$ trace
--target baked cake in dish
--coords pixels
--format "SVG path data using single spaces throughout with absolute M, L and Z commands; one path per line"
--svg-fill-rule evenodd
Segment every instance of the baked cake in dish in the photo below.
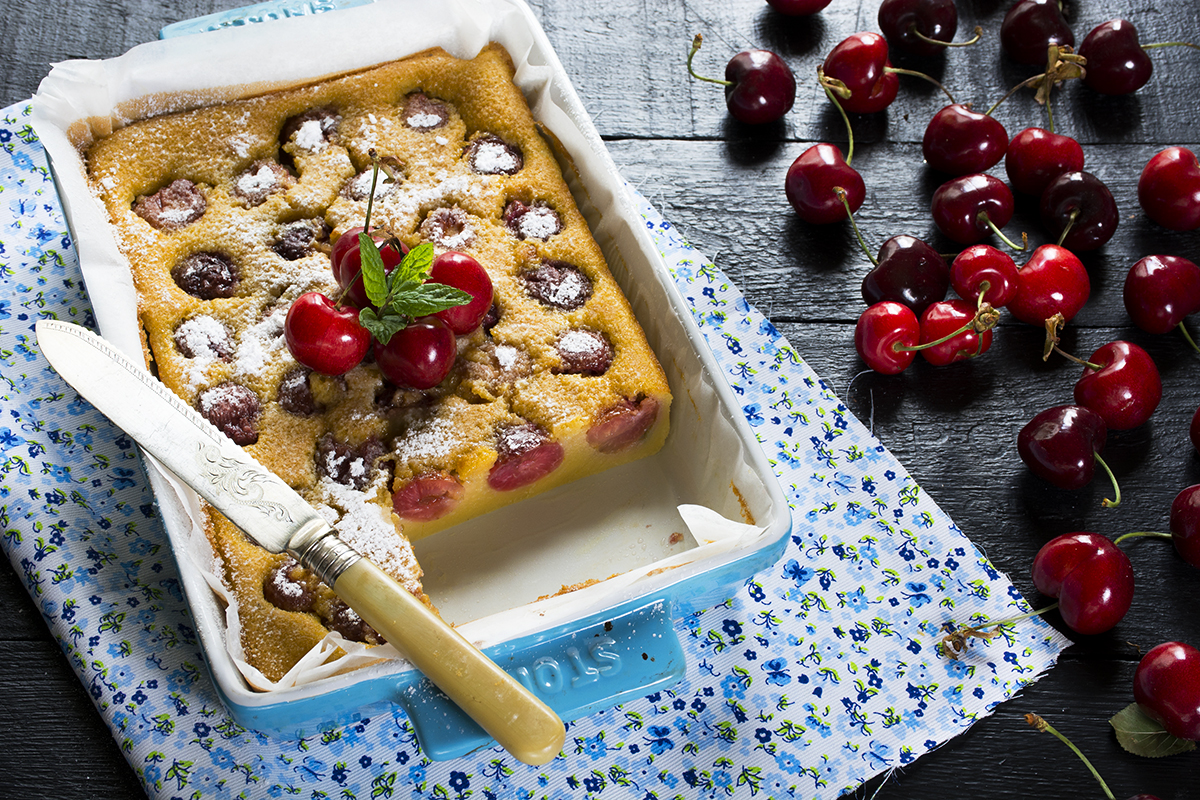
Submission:
M 655 452 L 667 436 L 671 397 L 664 375 L 564 181 L 560 168 L 513 80 L 508 53 L 493 44 L 469 61 L 435 50 L 310 85 L 134 122 L 93 143 L 85 152 L 89 181 L 106 209 L 133 272 L 149 361 L 161 379 L 337 523 L 342 537 L 424 599 L 411 541 L 508 503 Z M 457 338 L 457 359 L 447 379 L 423 392 L 386 381 L 371 358 L 339 377 L 312 373 L 292 359 L 281 332 L 291 302 L 308 290 L 338 297 L 329 255 L 331 245 L 349 228 L 362 225 L 370 192 L 373 154 L 393 165 L 394 179 L 377 182 L 370 218 L 410 248 L 424 242 L 471 255 L 486 269 L 494 287 L 494 305 L 479 328 Z M 260 549 L 211 509 L 209 535 L 237 609 L 246 661 L 274 682 L 331 631 L 370 644 L 380 639 L 325 586 L 289 558 Z

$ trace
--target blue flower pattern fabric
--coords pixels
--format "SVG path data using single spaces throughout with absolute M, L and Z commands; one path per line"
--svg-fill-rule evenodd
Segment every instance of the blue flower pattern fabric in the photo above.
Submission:
M 400 709 L 301 741 L 280 741 L 241 727 L 227 715 L 211 683 L 134 443 L 72 392 L 39 357 L 32 325 L 47 316 L 95 327 L 53 181 L 23 104 L 4 109 L 0 132 L 0 199 L 6 214 L 0 241 L 0 525 L 4 550 L 151 797 L 162 798 L 606 798 L 833 798 L 883 771 L 903 766 L 965 729 L 1048 669 L 1068 642 L 1038 618 L 1024 621 L 953 661 L 941 655 L 937 644 L 942 623 L 1000 619 L 1029 609 L 1019 594 L 812 371 L 778 331 L 646 201 L 632 196 L 785 489 L 795 519 L 791 541 L 777 565 L 730 589 L 728 601 L 675 623 L 689 661 L 685 680 L 673 687 L 569 723 L 563 754 L 542 768 L 524 766 L 496 747 L 443 763 L 426 759 Z

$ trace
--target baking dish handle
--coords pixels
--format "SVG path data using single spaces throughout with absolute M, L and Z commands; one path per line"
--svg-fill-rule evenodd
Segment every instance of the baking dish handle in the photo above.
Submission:
M 674 685 L 685 675 L 686 663 L 682 647 L 672 622 L 671 603 L 664 598 L 598 623 L 530 643 L 528 638 L 486 649 L 485 654 L 556 712 L 566 722 L 635 697 Z M 402 685 L 396 699 L 407 713 L 425 755 L 436 762 L 453 759 L 485 746 L 495 745 L 495 741 L 424 677 Z

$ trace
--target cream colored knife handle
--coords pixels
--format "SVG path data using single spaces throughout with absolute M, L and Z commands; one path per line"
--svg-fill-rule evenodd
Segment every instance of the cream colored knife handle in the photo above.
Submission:
M 378 631 L 506 750 L 521 762 L 532 765 L 547 764 L 561 751 L 565 737 L 565 726 L 556 713 L 482 653 L 437 615 L 368 559 L 360 558 L 343 571 L 332 588 L 367 622 Z

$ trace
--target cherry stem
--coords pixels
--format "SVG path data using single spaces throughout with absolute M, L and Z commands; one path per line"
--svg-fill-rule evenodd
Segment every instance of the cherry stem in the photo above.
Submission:
M 999 319 L 999 315 L 990 304 L 983 302 L 981 298 L 977 306 L 977 311 L 974 317 L 965 323 L 957 330 L 938 339 L 912 346 L 904 346 L 897 342 L 892 345 L 894 352 L 914 352 L 930 348 L 944 343 L 964 333 L 972 330 L 978 333 L 982 333 L 993 328 Z M 982 337 L 979 338 L 976 356 L 982 352 Z
M 1061 247 L 1065 239 L 1071 230 L 1080 213 L 1079 208 L 1073 208 L 1070 213 L 1067 223 L 1064 228 L 1057 241 L 1056 244 Z
M 1200 44 L 1180 41 L 1167 41 L 1169 42 L 1150 43 L 1141 45 L 1144 50 L 1173 46 L 1181 46 L 1190 47 L 1196 49 L 1200 49 Z
M 734 82 L 721 79 L 710 78 L 697 74 L 694 70 L 692 65 L 694 56 L 700 48 L 703 40 L 701 34 L 696 34 L 687 58 L 687 67 L 691 76 L 696 79 L 724 86 L 731 86 Z
M 1035 714 L 1025 714 L 1025 721 L 1039 731 L 1051 733 L 1070 748 L 1081 760 L 1098 782 L 1109 800 L 1115 800 L 1114 795 L 1098 772 L 1089 760 L 1069 739 L 1055 729 L 1041 717 Z
M 1097 371 L 1104 368 L 1107 365 L 1096 364 L 1080 358 L 1063 350 L 1055 343 L 1050 345 L 1050 351 L 1055 352 L 1073 362 L 1090 369 Z
M 370 228 L 370 220 L 373 206 L 373 202 L 380 165 L 380 161 L 376 150 L 372 147 L 368 152 L 372 162 L 372 180 L 365 213 L 363 229 L 369 236 Z M 355 276 L 339 294 L 335 305 L 341 306 L 349 290 L 360 278 L 362 274 L 361 257 L 360 255 L 360 267 Z
M 983 30 L 981 26 L 975 26 L 972 39 L 960 42 L 948 42 L 932 38 L 925 35 L 918 30 L 915 21 L 908 30 L 914 37 L 924 42 L 934 45 L 946 47 L 966 47 L 974 44 L 982 38 Z
M 1153 531 L 1136 531 L 1124 534 L 1114 540 L 1114 544 L 1119 544 L 1126 539 L 1135 538 L 1156 538 L 1173 539 L 1172 534 L 1168 533 Z
M 889 73 L 909 75 L 915 77 L 921 78 L 931 83 L 941 90 L 949 99 L 952 105 L 957 102 L 952 94 L 946 89 L 944 85 L 931 76 L 918 71 L 888 66 L 883 70 Z
M 819 84 L 831 102 L 836 108 L 841 116 L 846 127 L 848 138 L 848 143 L 847 152 L 844 160 L 846 165 L 850 166 L 853 157 L 854 149 L 854 140 L 853 129 L 846 111 L 837 100 L 830 86 L 826 84 L 824 77 L 819 67 L 818 69 L 819 77 Z
M 1095 460 L 1107 474 L 1113 486 L 1115 497 L 1114 501 L 1104 497 L 1101 505 L 1106 508 L 1116 507 L 1121 501 L 1121 493 L 1118 481 L 1112 471 L 1099 453 L 1094 452 L 1094 456 Z
M 984 114 L 989 116 L 1005 101 L 1021 89 L 1044 77 L 1044 75 L 1040 74 L 1029 78 L 1016 85 L 988 109 Z
M 1182 321 L 1178 325 L 1178 326 L 1189 345 L 1198 352 L 1200 352 L 1200 347 L 1193 338 Z
M 949 658 L 955 661 L 965 650 L 971 638 L 989 640 L 1000 633 L 1000 629 L 1024 620 L 1044 614 L 1058 607 L 1060 603 L 1056 602 L 1043 608 L 1013 617 L 997 621 L 983 622 L 973 626 L 964 626 L 959 628 L 958 624 L 952 621 L 943 624 L 940 629 L 948 631 L 939 642 L 940 651 Z
M 845 209 L 860 247 L 874 266 L 878 264 L 877 260 L 870 252 L 860 231 L 848 202 L 848 193 L 842 186 L 836 186 L 833 191 L 843 205 Z
M 1020 251 L 1026 251 L 1028 246 L 1027 242 L 1022 245 L 1018 245 L 1006 236 L 991 220 L 986 211 L 982 211 L 978 213 L 977 219 L 984 221 L 989 229 L 1011 248 Z M 1024 233 L 1022 238 L 1025 239 Z

